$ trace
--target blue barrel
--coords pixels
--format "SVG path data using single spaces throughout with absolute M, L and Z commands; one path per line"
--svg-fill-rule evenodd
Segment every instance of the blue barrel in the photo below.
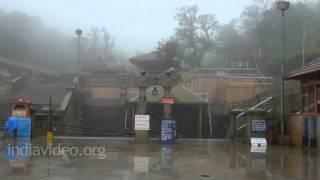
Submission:
M 174 121 L 172 120 L 162 120 L 161 127 L 161 143 L 164 144 L 173 144 L 174 142 Z

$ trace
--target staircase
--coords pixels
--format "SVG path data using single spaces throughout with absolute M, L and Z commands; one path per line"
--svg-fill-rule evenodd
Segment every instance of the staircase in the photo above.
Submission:
M 241 112 L 235 117 L 234 122 L 236 127 L 235 132 L 235 136 L 237 139 L 241 139 L 243 138 L 247 128 L 247 119 L 245 118 L 247 113 L 251 111 L 259 109 L 260 110 L 267 112 L 271 112 L 273 111 L 272 107 L 272 103 L 273 97 L 269 96 L 271 97 L 265 97 L 259 102 L 247 108 L 241 108 L 242 112 Z M 240 109 L 239 107 L 238 111 Z

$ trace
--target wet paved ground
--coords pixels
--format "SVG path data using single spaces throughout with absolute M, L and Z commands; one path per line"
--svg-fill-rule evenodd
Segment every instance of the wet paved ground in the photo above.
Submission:
M 140 145 L 134 144 L 131 140 L 99 139 L 61 139 L 55 141 L 54 147 L 59 147 L 60 151 L 64 147 L 75 147 L 79 153 L 63 150 L 58 156 L 42 155 L 39 157 L 17 157 L 9 154 L 8 148 L 4 148 L 3 141 L 0 148 L 2 152 L 0 156 L 0 179 L 28 179 L 36 180 L 40 179 L 61 180 L 132 180 L 141 180 L 145 179 L 156 180 L 169 180 L 173 179 L 192 180 L 200 179 L 205 180 L 240 180 L 245 179 L 262 180 L 260 179 L 285 180 L 294 179 L 313 180 L 320 179 L 318 173 L 320 173 L 320 158 L 316 155 L 320 153 L 314 150 L 304 150 L 298 147 L 289 147 L 269 146 L 266 154 L 256 153 L 250 153 L 250 147 L 245 145 L 218 140 L 179 140 L 176 145 L 168 146 L 162 146 L 156 143 L 152 143 L 147 145 Z M 34 141 L 32 151 L 35 155 L 37 145 L 43 144 L 39 141 Z M 105 147 L 105 152 L 100 148 Z M 86 156 L 82 155 L 86 151 Z

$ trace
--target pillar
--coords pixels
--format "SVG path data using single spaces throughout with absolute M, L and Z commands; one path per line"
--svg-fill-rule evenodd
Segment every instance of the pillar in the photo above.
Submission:
M 170 104 L 164 104 L 164 119 L 166 120 L 170 120 L 172 119 L 171 115 L 172 111 L 172 105 Z M 172 87 L 168 86 L 163 87 L 164 89 L 164 97 L 171 97 L 171 91 Z
M 146 114 L 146 86 L 139 86 L 139 98 L 137 106 L 137 114 Z M 135 143 L 141 143 L 139 144 L 148 143 L 149 138 L 148 131 L 136 130 L 135 131 Z
M 253 115 L 250 115 L 246 117 L 247 119 L 247 129 L 246 129 L 247 131 L 245 139 L 245 143 L 249 144 L 251 143 L 250 140 L 252 135 L 251 131 L 252 133 L 252 118 L 256 116 Z M 258 118 L 257 120 L 259 120 Z
M 125 105 L 127 101 L 127 88 L 125 86 L 121 86 L 123 87 L 120 87 L 120 95 L 119 93 L 120 97 L 120 103 L 121 105 Z
M 236 135 L 237 127 L 235 120 L 236 122 L 236 116 L 233 112 L 231 115 L 230 124 L 230 128 L 229 137 L 231 140 L 235 140 L 236 139 Z
M 171 116 L 172 110 L 172 102 L 167 102 L 163 103 L 163 118 L 161 124 L 161 140 L 162 144 L 171 144 L 174 142 L 175 134 L 176 134 L 174 126 L 175 126 L 175 123 Z M 171 91 L 172 87 L 170 86 L 163 86 L 164 92 L 164 98 L 171 98 Z
M 199 114 L 198 121 L 198 138 L 202 138 L 202 107 L 203 106 L 199 105 L 199 112 L 198 116 Z

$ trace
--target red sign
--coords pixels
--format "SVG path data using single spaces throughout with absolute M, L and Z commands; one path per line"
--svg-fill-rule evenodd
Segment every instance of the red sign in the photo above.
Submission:
M 16 100 L 15 100 L 14 104 L 30 104 L 32 103 L 28 100 L 24 98 L 20 98 Z
M 174 104 L 175 102 L 174 98 L 170 97 L 164 97 L 161 99 L 161 103 L 164 104 Z

